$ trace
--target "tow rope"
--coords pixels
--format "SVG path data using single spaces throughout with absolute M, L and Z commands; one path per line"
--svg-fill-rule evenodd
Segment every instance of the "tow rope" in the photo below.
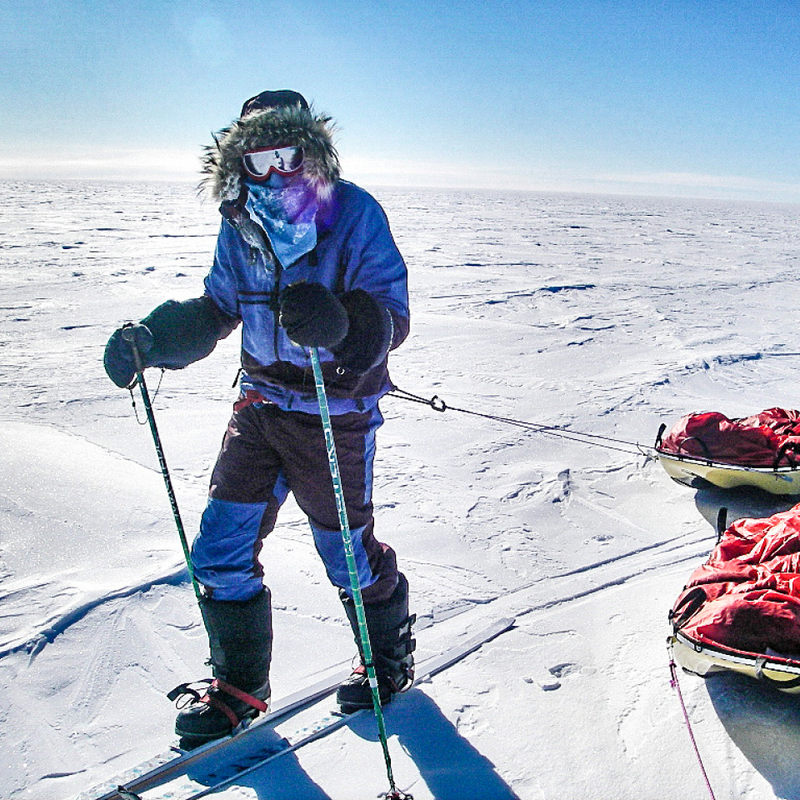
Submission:
M 655 448 L 598 434 L 582 432 L 559 426 L 553 426 L 521 420 L 510 417 L 495 415 L 449 405 L 436 394 L 429 399 L 395 387 L 386 396 L 428 406 L 441 413 L 449 410 L 494 421 L 528 430 L 534 432 L 541 433 L 628 454 L 641 455 L 649 459 L 654 458 Z
M 668 640 L 669 665 L 671 676 L 670 684 L 676 691 L 682 711 L 687 730 L 701 771 L 710 796 L 712 800 L 716 800 L 710 781 L 708 776 L 694 735 L 686 706 L 683 697 L 678 679 L 677 667 L 673 656 L 671 640 Z

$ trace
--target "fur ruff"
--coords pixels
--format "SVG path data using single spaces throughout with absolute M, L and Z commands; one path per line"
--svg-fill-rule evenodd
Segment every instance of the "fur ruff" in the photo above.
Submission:
M 205 148 L 200 189 L 209 189 L 216 201 L 230 201 L 238 198 L 242 189 L 242 157 L 245 152 L 259 148 L 283 146 L 301 146 L 305 152 L 301 176 L 315 192 L 321 203 L 329 199 L 340 176 L 340 166 L 337 152 L 333 143 L 333 127 L 330 116 L 315 113 L 313 109 L 303 109 L 299 105 L 274 108 L 250 113 L 214 135 L 215 144 Z

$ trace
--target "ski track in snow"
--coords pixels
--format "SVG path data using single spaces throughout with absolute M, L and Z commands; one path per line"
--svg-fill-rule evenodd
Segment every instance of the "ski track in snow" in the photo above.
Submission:
M 492 798 L 660 798 L 669 762 L 670 797 L 702 796 L 703 786 L 666 675 L 666 614 L 686 578 L 711 548 L 717 508 L 728 505 L 730 517 L 766 515 L 791 506 L 792 500 L 677 488 L 651 460 L 459 413 L 456 408 L 651 445 L 659 425 L 691 411 L 716 410 L 738 417 L 772 406 L 794 407 L 800 343 L 791 323 L 800 238 L 797 207 L 654 199 L 445 191 L 377 190 L 410 268 L 412 336 L 392 358 L 392 375 L 399 388 L 447 401 L 446 413 L 386 397 L 374 487 L 379 536 L 394 544 L 412 584 L 414 612 L 435 624 L 419 633 L 421 652 L 500 615 L 516 615 L 517 627 L 397 704 L 396 772 L 417 797 L 447 796 L 465 775 Z M 0 774 L 0 796 L 14 798 L 69 797 L 166 747 L 174 711 L 162 696 L 174 684 L 204 675 L 205 643 L 147 427 L 137 425 L 129 394 L 112 386 L 101 368 L 106 338 L 121 321 L 141 318 L 163 299 L 198 296 L 212 255 L 219 215 L 186 185 L 5 183 L 6 201 L 0 223 L 0 357 L 4 479 L 0 494 L 0 671 L 8 696 L 0 715 L 2 748 L 19 755 Z M 281 696 L 303 684 L 319 669 L 349 660 L 354 650 L 341 607 L 324 577 L 300 511 L 289 501 L 262 554 L 275 605 L 274 691 Z M 187 533 L 192 536 L 233 397 L 238 345 L 235 333 L 201 363 L 148 381 Z M 682 680 L 717 798 L 791 797 L 791 782 L 764 769 L 750 741 L 730 739 L 701 681 Z M 332 797 L 351 798 L 354 786 L 329 772 L 333 757 L 360 780 L 358 794 L 374 796 L 384 785 L 374 744 L 347 728 L 304 752 L 295 767 Z M 424 737 L 414 720 L 452 757 L 453 774 L 426 762 Z M 261 797 L 258 782 L 223 796 Z

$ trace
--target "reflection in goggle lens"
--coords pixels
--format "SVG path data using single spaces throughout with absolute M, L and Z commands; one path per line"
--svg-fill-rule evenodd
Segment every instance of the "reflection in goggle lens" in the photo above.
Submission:
M 273 171 L 283 175 L 290 175 L 295 173 L 301 168 L 303 161 L 303 153 L 302 148 L 294 146 L 267 148 L 245 153 L 243 157 L 244 168 L 251 177 L 257 180 L 265 180 Z

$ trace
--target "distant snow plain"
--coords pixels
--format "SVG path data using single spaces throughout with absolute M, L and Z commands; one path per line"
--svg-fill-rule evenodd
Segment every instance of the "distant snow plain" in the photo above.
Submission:
M 709 796 L 668 674 L 667 612 L 687 578 L 714 545 L 717 509 L 728 506 L 730 518 L 768 515 L 793 506 L 793 498 L 692 490 L 673 484 L 650 454 L 658 427 L 692 411 L 717 410 L 735 418 L 774 406 L 799 407 L 800 326 L 796 325 L 800 206 L 674 199 L 374 188 L 409 266 L 413 333 L 391 359 L 391 373 L 399 389 L 445 401 L 447 412 L 393 398 L 384 398 L 374 492 L 378 537 L 393 544 L 411 584 L 413 611 L 431 624 L 418 632 L 418 658 L 432 654 L 501 616 L 515 616 L 517 626 L 436 678 L 420 684 L 386 711 L 394 770 L 399 788 L 423 798 L 658 800 Z M 141 402 L 111 384 L 101 367 L 104 343 L 120 322 L 139 319 L 165 299 L 198 296 L 212 258 L 219 215 L 186 184 L 6 182 L 0 222 L 0 666 L 0 796 L 36 800 L 72 797 L 170 746 L 175 710 L 163 694 L 180 682 L 206 676 L 207 646 Z M 756 685 L 681 675 L 680 683 L 703 761 L 717 799 L 800 798 L 796 701 Z M 284 697 L 329 668 L 349 663 L 355 649 L 335 592 L 327 582 L 303 516 L 290 499 L 262 554 L 275 608 L 273 694 Z M 236 391 L 238 331 L 205 360 L 178 372 L 147 372 L 157 419 L 186 528 L 193 535 L 204 505 L 208 479 Z M 383 759 L 369 725 L 344 729 L 219 794 L 228 798 L 368 798 L 387 790 Z M 491 418 L 505 417 L 609 438 L 569 438 L 516 427 Z

